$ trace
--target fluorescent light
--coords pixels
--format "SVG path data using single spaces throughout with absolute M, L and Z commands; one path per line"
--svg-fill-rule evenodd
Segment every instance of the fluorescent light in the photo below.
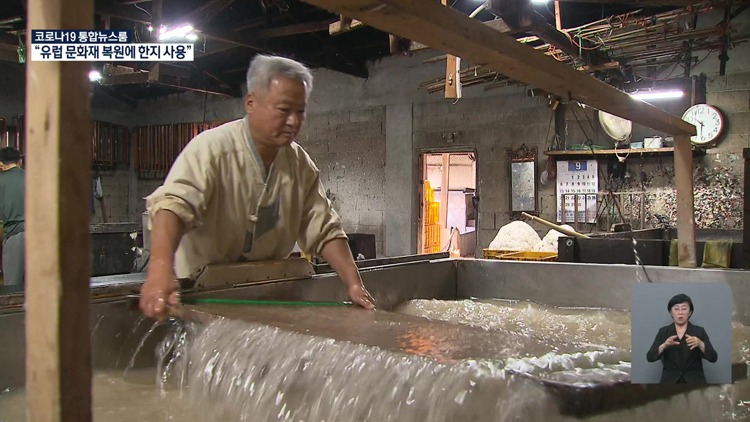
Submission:
M 102 76 L 100 72 L 95 70 L 93 70 L 88 73 L 89 80 L 92 81 L 92 82 L 101 80 Z
M 630 94 L 633 98 L 644 100 L 665 99 L 670 99 L 679 98 L 683 97 L 684 93 L 683 91 L 660 91 L 662 92 L 655 91 L 650 92 L 646 92 L 634 93 Z
M 167 31 L 166 27 L 162 28 L 165 30 L 163 32 L 160 30 L 159 40 L 176 39 L 184 39 L 194 28 L 190 25 L 183 25 Z
M 147 29 L 150 33 L 151 32 L 153 31 L 153 28 L 150 24 Z
M 185 37 L 186 39 L 192 41 L 196 41 L 198 40 L 198 36 L 196 34 L 192 33 L 185 35 Z
M 551 0 L 531 0 L 531 4 L 532 3 L 540 4 L 547 3 Z

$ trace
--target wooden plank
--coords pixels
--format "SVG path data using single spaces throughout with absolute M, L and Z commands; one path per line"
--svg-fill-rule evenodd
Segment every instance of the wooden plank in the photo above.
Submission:
M 149 81 L 149 74 L 152 72 L 134 72 L 134 73 L 114 75 L 110 76 L 101 76 L 100 84 L 105 86 L 110 85 L 138 84 L 145 83 Z
M 694 0 L 560 0 L 558 1 L 605 4 L 628 4 L 636 6 L 648 7 L 661 6 L 679 6 L 684 7 L 691 6 L 701 2 L 697 2 Z
M 460 99 L 462 95 L 460 75 L 460 58 L 452 55 L 448 55 L 447 59 L 445 87 L 445 98 L 454 99 Z
M 14 48 L 18 48 L 18 37 L 14 34 L 8 32 L 4 30 L 0 30 L 0 45 L 7 46 Z
M 0 61 L 8 61 L 10 62 L 19 63 L 19 59 L 17 51 L 0 48 Z
M 324 20 L 296 24 L 270 28 L 262 29 L 246 33 L 247 38 L 261 39 L 282 37 L 313 32 L 324 31 L 329 29 L 329 27 L 332 23 L 332 19 L 328 19 Z
M 169 75 L 181 78 L 187 79 L 191 77 L 191 72 L 189 68 L 184 67 L 171 64 L 167 63 L 158 62 L 159 68 L 159 74 L 164 75 Z
M 338 35 L 342 33 L 347 32 L 354 29 L 363 28 L 365 25 L 361 21 L 357 20 L 353 20 L 350 22 L 340 20 L 335 22 L 334 22 L 329 25 L 329 35 Z
M 28 420 L 38 422 L 66 421 L 87 422 L 92 421 L 91 398 L 91 369 L 89 263 L 91 128 L 89 117 L 89 95 L 90 83 L 87 76 L 91 63 L 79 62 L 43 62 L 27 61 L 26 113 L 27 117 L 26 190 L 26 387 Z M 36 29 L 77 29 L 94 27 L 94 0 L 28 0 L 28 27 Z
M 697 266 L 696 258 L 694 202 L 692 154 L 690 136 L 677 136 L 675 140 L 674 156 L 677 216 L 679 266 L 692 268 Z
M 555 1 L 555 15 L 556 29 L 559 31 L 563 30 L 562 29 L 561 16 L 560 6 L 560 2 L 559 1 Z
M 695 135 L 695 127 L 681 119 L 640 100 L 633 99 L 629 95 L 548 56 L 530 46 L 519 43 L 513 38 L 473 20 L 457 11 L 432 1 L 407 0 L 304 0 L 306 2 L 333 12 L 354 18 L 383 31 L 425 44 L 448 53 L 476 63 L 483 63 L 512 79 L 524 82 L 567 99 L 571 99 L 671 135 Z

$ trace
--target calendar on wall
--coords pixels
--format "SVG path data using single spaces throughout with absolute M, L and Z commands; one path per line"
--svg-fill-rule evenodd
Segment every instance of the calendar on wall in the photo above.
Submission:
M 575 197 L 578 201 L 578 222 L 594 223 L 596 219 L 598 183 L 598 168 L 596 160 L 585 160 L 583 161 L 557 161 L 557 222 L 570 224 L 575 222 Z M 576 196 L 568 195 L 563 206 L 563 194 L 581 194 Z M 563 207 L 566 215 L 563 216 Z

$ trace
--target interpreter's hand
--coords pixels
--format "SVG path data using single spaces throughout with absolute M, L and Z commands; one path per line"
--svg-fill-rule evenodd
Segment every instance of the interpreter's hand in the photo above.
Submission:
M 697 337 L 688 335 L 686 333 L 686 341 L 687 345 L 689 348 L 691 350 L 697 347 L 700 348 L 703 344 L 702 340 Z
M 670 337 L 663 343 L 665 348 L 672 346 L 679 345 L 678 336 L 676 335 L 674 335 Z
M 375 302 L 371 295 L 366 289 L 362 283 L 352 284 L 349 288 L 348 292 L 351 299 L 353 303 L 362 307 L 366 309 L 371 310 L 375 309 Z
M 178 295 L 179 283 L 176 281 L 174 272 L 170 266 L 153 265 L 149 267 L 148 275 L 146 281 L 141 288 L 141 293 L 139 305 L 142 312 L 149 317 L 161 320 L 165 318 L 166 314 L 167 306 L 177 306 L 179 302 Z

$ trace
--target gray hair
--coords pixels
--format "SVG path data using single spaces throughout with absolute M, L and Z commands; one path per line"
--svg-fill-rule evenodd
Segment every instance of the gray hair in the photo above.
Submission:
M 275 77 L 282 76 L 299 81 L 304 83 L 307 97 L 308 98 L 313 87 L 313 77 L 309 69 L 301 63 L 284 57 L 272 56 L 258 54 L 252 60 L 246 76 L 248 93 L 251 94 L 261 91 L 266 91 L 270 88 L 271 80 Z

